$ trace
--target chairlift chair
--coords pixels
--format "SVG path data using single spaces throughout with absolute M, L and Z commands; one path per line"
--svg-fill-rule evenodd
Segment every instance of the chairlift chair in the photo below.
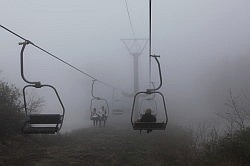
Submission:
M 147 91 L 137 92 L 134 97 L 132 109 L 131 116 L 131 123 L 134 130 L 165 130 L 168 122 L 168 117 L 167 113 L 166 104 L 164 96 L 161 92 L 157 91 L 161 88 L 162 84 L 162 78 L 160 64 L 158 59 L 156 58 L 159 56 L 152 56 L 156 61 L 158 65 L 160 81 L 160 85 L 156 88 L 155 87 L 152 89 L 148 89 L 146 90 Z M 139 110 L 134 110 L 139 108 L 136 108 L 136 101 L 140 98 L 139 96 L 141 95 L 147 96 L 153 95 L 157 95 L 162 99 L 163 107 L 162 113 L 164 113 L 165 117 L 164 115 L 165 120 L 161 122 L 141 122 L 137 120 L 139 119 L 134 119 L 134 112 Z M 159 110 L 158 111 L 159 113 Z
M 107 109 L 106 115 L 108 118 L 109 112 L 109 106 L 107 100 L 103 98 L 98 97 L 94 97 L 91 99 L 90 110 L 90 114 L 91 112 L 90 119 L 91 121 L 92 119 L 92 112 L 94 107 L 93 106 L 95 101 L 99 102 L 99 105 L 101 101 L 104 105 L 105 105 Z
M 123 115 L 124 113 L 123 102 L 121 100 L 117 99 L 113 101 L 113 105 L 112 112 L 113 115 Z
M 132 126 L 134 130 L 165 130 L 168 120 L 166 106 L 164 97 L 162 93 L 160 92 L 138 92 L 134 97 L 133 105 L 132 109 L 131 120 Z M 159 95 L 162 99 L 162 101 L 164 109 L 163 111 L 165 115 L 165 120 L 161 122 L 140 122 L 136 120 L 133 119 L 134 114 L 135 110 L 136 101 L 139 97 L 140 94 L 144 94 L 148 95 L 153 93 Z
M 23 89 L 24 104 L 25 112 L 25 122 L 23 127 L 22 128 L 22 133 L 27 134 L 53 134 L 58 133 L 62 126 L 65 113 L 65 109 L 63 104 L 57 91 L 54 86 L 42 84 L 39 82 L 32 82 L 27 80 L 24 75 L 23 55 L 26 45 L 29 44 L 29 41 L 27 41 L 18 44 L 22 45 L 21 54 L 21 73 L 22 79 L 29 85 L 26 85 Z M 27 106 L 26 97 L 26 89 L 29 88 L 42 88 L 47 87 L 53 89 L 62 108 L 62 113 L 60 114 L 45 114 L 29 113 Z
M 92 116 L 93 106 L 94 101 L 103 102 L 106 107 L 107 110 L 106 115 L 106 119 L 109 115 L 109 111 L 110 113 L 109 106 L 109 105 L 106 99 L 104 98 L 98 97 L 94 95 L 94 85 L 95 81 L 96 81 L 98 80 L 93 80 L 92 82 L 91 93 L 92 97 L 90 105 L 90 120 L 92 120 Z
M 152 2 L 153 1 L 149 0 L 149 63 L 149 83 L 151 83 L 151 58 L 154 58 L 157 63 L 159 72 L 160 82 L 159 86 L 156 89 L 155 87 L 152 89 L 147 89 L 146 91 L 138 92 L 135 94 L 132 108 L 131 117 L 131 123 L 133 127 L 134 130 L 148 130 L 146 131 L 155 130 L 165 130 L 168 122 L 168 119 L 166 105 L 165 101 L 164 96 L 161 92 L 157 91 L 161 88 L 162 84 L 162 77 L 160 63 L 158 59 L 156 58 L 161 57 L 157 55 L 153 55 L 151 51 L 152 51 L 152 27 L 151 29 L 152 23 L 152 17 L 151 13 L 152 13 L 151 7 Z M 138 100 L 140 94 L 149 95 L 158 95 L 161 97 L 163 105 L 163 110 L 161 110 L 165 115 L 165 120 L 162 122 L 141 122 L 137 120 L 134 120 L 133 117 L 135 110 L 139 106 L 135 106 L 136 104 L 136 100 Z

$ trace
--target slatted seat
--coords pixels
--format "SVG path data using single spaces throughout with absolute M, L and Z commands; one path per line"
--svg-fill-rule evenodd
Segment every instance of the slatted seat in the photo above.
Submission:
M 125 112 L 121 109 L 113 109 L 112 112 L 112 114 L 117 115 L 121 115 Z
M 136 130 L 165 130 L 167 124 L 166 123 L 162 123 L 148 122 L 136 122 L 134 123 L 133 124 L 133 129 Z
M 30 116 L 29 114 L 27 121 L 31 124 L 57 124 L 61 123 L 61 115 L 59 114 L 31 114 Z
M 23 129 L 23 133 L 26 134 L 54 134 L 59 131 L 57 130 L 60 128 L 56 127 L 27 127 Z
M 23 133 L 26 134 L 54 134 L 59 131 L 61 123 L 62 123 L 62 116 L 59 114 L 32 114 L 28 116 L 24 127 L 23 128 Z M 40 125 L 46 125 L 46 127 L 42 126 L 37 126 Z M 33 126 L 34 125 L 36 126 Z M 48 125 L 50 126 L 47 126 Z

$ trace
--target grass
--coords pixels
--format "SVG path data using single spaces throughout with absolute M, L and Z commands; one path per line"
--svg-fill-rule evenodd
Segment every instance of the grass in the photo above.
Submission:
M 65 165 L 72 166 L 84 165 L 103 166 L 109 166 L 116 165 L 125 166 L 152 165 L 156 166 L 173 165 L 190 165 L 186 162 L 190 155 L 190 147 L 187 137 L 184 132 L 177 133 L 174 128 L 167 131 L 154 131 L 149 134 L 144 133 L 140 134 L 136 131 L 126 129 L 104 128 L 87 128 L 74 131 L 70 133 L 55 135 L 29 136 L 17 136 L 1 143 L 0 148 L 0 165 L 7 166 L 20 166 L 18 165 L 33 166 L 53 166 Z

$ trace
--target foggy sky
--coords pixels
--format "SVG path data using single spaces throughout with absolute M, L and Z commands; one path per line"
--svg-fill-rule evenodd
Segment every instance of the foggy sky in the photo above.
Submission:
M 164 81 L 162 90 L 166 96 L 170 120 L 189 122 L 194 119 L 198 121 L 214 116 L 214 112 L 219 111 L 217 105 L 227 99 L 228 88 L 236 88 L 235 93 L 239 93 L 239 89 L 247 88 L 249 82 L 250 30 L 249 18 L 250 14 L 250 0 L 181 0 L 177 1 L 163 0 L 153 0 L 153 27 L 152 40 L 153 53 L 160 54 Z M 99 79 L 129 92 L 133 91 L 133 59 L 119 39 L 124 38 L 132 38 L 132 36 L 124 0 L 96 1 L 35 1 L 0 0 L 1 24 L 20 34 L 31 41 L 53 53 Z M 26 58 L 25 69 L 28 78 L 55 85 L 61 95 L 66 108 L 66 120 L 65 128 L 70 128 L 89 123 L 89 111 L 91 80 L 48 56 L 32 46 L 27 46 L 25 54 Z M 21 49 L 18 44 L 21 40 L 0 29 L 0 62 L 1 78 L 11 82 L 21 89 L 24 84 L 20 76 L 19 54 Z M 137 38 L 148 38 L 148 1 L 136 0 L 128 0 L 129 9 Z M 148 79 L 148 46 L 140 57 L 140 81 L 141 89 L 145 89 Z M 102 95 L 111 100 L 112 96 L 112 89 L 99 84 L 96 87 L 98 95 Z M 153 68 L 153 79 L 157 81 L 157 69 Z M 45 98 L 50 99 L 50 95 Z

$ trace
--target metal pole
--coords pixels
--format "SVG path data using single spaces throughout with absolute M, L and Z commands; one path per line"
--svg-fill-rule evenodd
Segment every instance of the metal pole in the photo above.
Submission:
M 144 38 L 146 39 L 141 38 L 141 39 L 136 38 L 132 38 L 130 39 L 121 39 L 128 51 L 133 57 L 134 76 L 134 92 L 133 92 L 134 94 L 138 92 L 139 88 L 139 57 L 143 52 L 143 51 L 146 47 L 148 40 L 148 39 Z M 140 46 L 139 44 L 141 43 L 137 43 L 138 41 L 143 42 L 144 42 L 142 46 L 143 47 L 137 48 L 134 50 L 131 48 L 136 44 L 138 44 Z M 132 46 L 129 46 L 128 42 L 133 42 Z
M 134 60 L 134 93 L 137 93 L 139 89 L 139 54 L 135 53 L 133 56 Z
M 152 12 L 151 8 L 152 0 L 149 0 L 149 89 L 151 85 L 151 59 L 152 49 L 151 51 L 152 45 L 152 25 L 151 27 L 152 23 L 151 20 L 152 16 Z

